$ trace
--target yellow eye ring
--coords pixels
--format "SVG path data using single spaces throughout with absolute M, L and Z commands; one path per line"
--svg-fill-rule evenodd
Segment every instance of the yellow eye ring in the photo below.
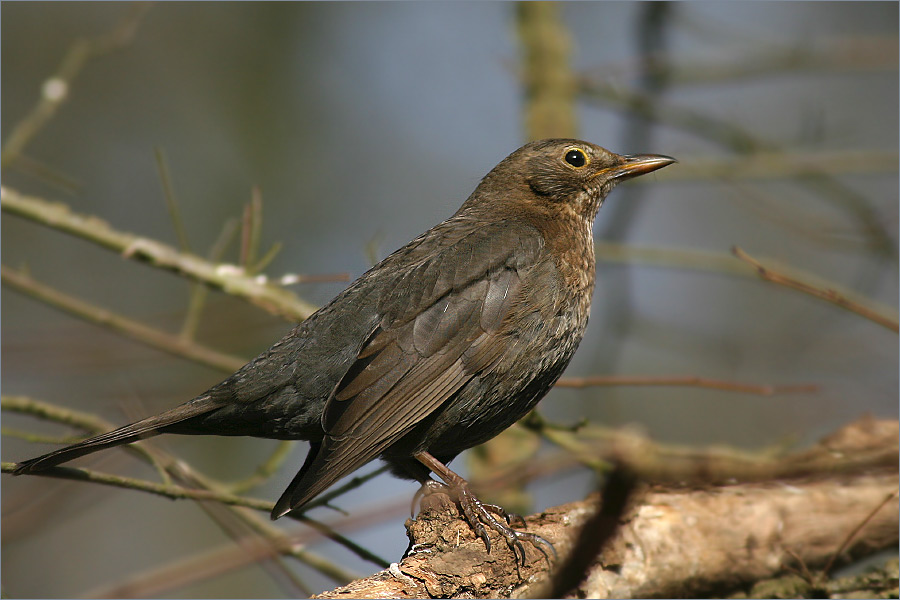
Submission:
M 581 169 L 589 164 L 589 159 L 585 152 L 580 148 L 575 147 L 571 147 L 566 150 L 564 157 L 564 161 L 570 166 L 577 169 Z

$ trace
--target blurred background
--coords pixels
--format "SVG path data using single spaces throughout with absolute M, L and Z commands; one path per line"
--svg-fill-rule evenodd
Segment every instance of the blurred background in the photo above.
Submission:
M 754 394 L 693 387 L 615 386 L 553 390 L 538 408 L 545 419 L 561 424 L 634 425 L 660 443 L 766 448 L 805 445 L 864 413 L 897 417 L 898 349 L 896 333 L 832 305 L 760 280 L 729 254 L 735 244 L 754 256 L 828 281 L 895 315 L 898 301 L 898 5 L 884 2 L 572 3 L 522 6 L 515 3 L 166 3 L 145 7 L 121 3 L 4 3 L 2 12 L 3 186 L 106 220 L 113 228 L 179 246 L 183 244 L 167 208 L 157 155 L 164 155 L 188 248 L 204 257 L 257 191 L 262 199 L 261 252 L 282 244 L 264 272 L 360 276 L 371 264 L 454 212 L 486 172 L 530 137 L 574 135 L 622 153 L 650 152 L 676 156 L 680 163 L 615 190 L 597 217 L 598 281 L 589 331 L 566 375 L 692 376 L 759 385 L 816 384 L 816 393 Z M 233 538 L 246 539 L 198 504 L 81 483 L 3 476 L 3 594 L 10 597 L 137 596 L 184 597 L 282 597 L 331 589 L 336 582 L 298 560 L 252 562 Z M 119 424 L 169 407 L 201 392 L 228 374 L 153 349 L 54 310 L 4 285 L 2 292 L 2 392 L 90 412 Z M 186 280 L 4 212 L 2 219 L 2 263 L 80 299 L 166 331 L 181 331 L 193 287 Z M 399 561 L 407 543 L 403 526 L 416 485 L 383 475 L 334 501 L 349 517 L 323 507 L 311 513 L 388 561 Z M 208 294 L 194 339 L 231 355 L 251 358 L 282 336 L 291 324 L 222 292 Z M 164 437 L 152 442 L 223 482 L 244 479 L 279 446 L 270 440 Z M 86 61 L 60 101 L 17 149 L 9 140 L 35 108 L 76 42 L 112 33 L 128 34 Z M 597 485 L 594 472 L 573 463 L 529 482 L 523 501 L 531 511 L 582 498 Z M 53 447 L 19 439 L 23 431 L 61 437 L 78 431 L 4 411 L 3 461 L 23 460 Z M 318 556 L 360 576 L 379 568 L 297 522 L 276 524 Z M 84 466 L 159 481 L 153 469 L 119 450 L 83 459 Z M 298 442 L 279 470 L 248 495 L 274 501 L 301 465 L 307 447 Z M 347 284 L 337 281 L 290 286 L 300 298 L 320 306 Z M 482 474 L 491 452 L 465 454 L 452 465 L 463 474 Z M 511 443 L 528 457 L 557 451 L 533 436 Z M 222 260 L 237 262 L 237 243 L 232 241 Z

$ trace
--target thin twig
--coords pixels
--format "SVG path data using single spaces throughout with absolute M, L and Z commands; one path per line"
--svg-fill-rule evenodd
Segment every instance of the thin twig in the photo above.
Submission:
M 209 291 L 208 287 L 199 282 L 193 282 L 191 285 L 189 301 L 184 321 L 179 336 L 186 340 L 193 340 L 199 327 L 200 320 Z M 233 218 L 226 221 L 219 235 L 208 253 L 207 258 L 211 263 L 220 263 L 227 248 L 237 231 L 238 220 Z
M 306 505 L 305 510 L 309 510 L 321 506 L 326 506 L 330 508 L 334 508 L 329 502 L 349 491 L 357 488 L 372 479 L 386 472 L 389 467 L 385 465 L 373 471 L 364 475 L 354 477 L 342 485 L 328 492 L 322 494 Z
M 63 445 L 73 444 L 83 440 L 85 436 L 55 436 L 45 435 L 27 431 L 23 431 L 3 426 L 0 430 L 0 434 L 5 437 L 9 437 L 23 440 L 32 443 Z
M 131 4 L 126 15 L 107 33 L 88 39 L 77 39 L 69 48 L 56 72 L 43 83 L 40 97 L 29 113 L 13 127 L 3 146 L 0 163 L 4 168 L 20 156 L 25 147 L 55 114 L 67 97 L 74 81 L 89 60 L 126 45 L 132 40 L 135 32 L 151 4 L 147 2 L 136 2 Z
M 162 351 L 229 373 L 234 372 L 247 362 L 242 358 L 222 353 L 179 336 L 164 332 L 61 292 L 47 285 L 38 282 L 23 272 L 4 266 L 0 266 L 0 278 L 3 284 L 57 309 L 85 320 Z
M 226 570 L 230 571 L 265 558 L 258 552 L 248 552 L 242 548 L 230 544 L 211 551 L 207 551 L 156 568 L 84 594 L 83 597 L 133 597 L 139 595 L 126 592 L 137 587 L 143 589 L 142 597 L 156 597 L 168 590 L 215 576 Z M 299 560 L 335 580 L 351 575 L 348 571 L 305 550 L 319 535 L 315 532 L 305 528 L 287 533 L 284 541 L 291 546 L 287 555 L 292 556 L 297 552 Z M 339 524 L 342 530 L 353 530 L 369 526 L 374 522 L 381 523 L 388 517 L 397 518 L 406 511 L 403 503 L 390 502 L 383 506 L 368 507 L 367 511 L 350 518 L 341 520 Z M 182 562 L 196 565 L 197 569 L 181 569 Z M 217 569 L 219 563 L 227 568 Z
M 260 244 L 262 220 L 262 199 L 261 192 L 258 186 L 254 186 L 251 191 L 251 200 L 244 208 L 242 220 L 241 249 L 239 263 L 247 272 L 252 274 L 257 272 L 257 257 Z
M 55 466 L 28 475 L 94 483 L 107 486 L 144 492 L 175 500 L 212 501 L 227 505 L 250 508 L 268 513 L 273 509 L 274 503 L 267 500 L 238 496 L 219 490 L 185 488 L 180 486 L 161 484 L 135 478 L 108 474 L 86 469 Z M 365 559 L 383 568 L 388 566 L 388 562 L 336 532 L 326 524 L 314 520 L 301 513 L 288 513 L 287 517 L 300 521 L 315 529 L 327 538 L 339 543 Z M 11 473 L 15 470 L 16 463 L 2 462 L 0 466 L 0 472 Z
M 696 376 L 623 376 L 611 375 L 609 376 L 574 377 L 560 379 L 556 384 L 557 387 L 572 388 L 581 388 L 597 386 L 673 386 L 696 387 L 769 396 L 778 394 L 817 392 L 817 386 L 809 384 L 799 385 L 763 385 L 705 378 Z
M 29 474 L 29 476 L 37 476 L 95 483 L 108 486 L 145 492 L 175 500 L 182 499 L 187 499 L 219 502 L 226 505 L 241 506 L 263 511 L 271 511 L 274 503 L 266 500 L 250 498 L 204 489 L 189 489 L 174 485 L 168 485 L 156 483 L 140 479 L 103 473 L 87 469 L 56 466 Z M 12 473 L 16 467 L 16 463 L 2 462 L 2 473 Z
M 601 262 L 630 264 L 636 263 L 655 267 L 688 269 L 748 277 L 754 273 L 727 253 L 663 246 L 640 246 L 597 240 L 595 244 L 596 259 Z
M 763 279 L 813 296 L 855 313 L 893 331 L 898 333 L 898 318 L 893 315 L 887 315 L 870 308 L 859 302 L 849 299 L 844 293 L 840 293 L 830 286 L 819 286 L 782 273 L 764 265 L 752 257 L 740 248 L 736 246 L 731 249 L 736 257 L 754 267 L 758 275 Z
M 898 41 L 896 36 L 867 36 L 859 39 L 845 38 L 814 47 L 807 43 L 757 50 L 750 56 L 742 54 L 734 60 L 722 60 L 718 57 L 708 61 L 680 61 L 669 66 L 668 73 L 671 83 L 683 89 L 689 86 L 732 84 L 760 78 L 770 79 L 775 75 L 789 75 L 815 73 L 834 74 L 838 73 L 887 71 L 896 72 L 898 64 Z M 624 61 L 606 62 L 590 69 L 584 76 L 594 79 L 621 79 L 630 77 L 641 69 L 656 68 L 653 64 L 645 66 L 640 64 L 640 59 L 630 59 Z M 729 34 L 724 34 L 730 43 L 734 40 Z M 754 47 L 762 46 L 758 40 L 754 40 Z
M 159 470 L 168 472 L 182 479 L 188 479 L 191 484 L 217 489 L 191 490 L 167 484 L 160 484 L 124 477 L 113 476 L 86 470 L 63 467 L 54 467 L 33 475 L 94 482 L 101 484 L 140 490 L 177 499 L 188 499 L 221 501 L 225 504 L 246 507 L 270 512 L 275 504 L 267 501 L 244 498 L 225 491 L 222 485 L 206 477 L 158 449 L 138 443 L 123 446 L 124 450 L 137 453 L 139 457 L 150 462 Z M 115 427 L 109 423 L 93 415 L 25 397 L 3 395 L 0 399 L 0 406 L 4 410 L 35 416 L 43 419 L 77 427 L 93 433 L 108 431 Z M 312 519 L 297 511 L 287 514 L 290 518 L 304 522 L 329 538 L 356 553 L 362 558 L 385 568 L 388 562 L 334 531 L 331 527 Z M 4 463 L 3 473 L 11 471 L 16 466 L 12 463 Z
M 898 495 L 894 492 L 890 492 L 879 504 L 849 533 L 840 546 L 832 555 L 822 572 L 823 576 L 827 576 L 830 572 L 836 561 L 853 540 L 859 533 L 875 516 L 875 515 Z
M 256 556 L 261 568 L 267 572 L 287 597 L 296 597 L 300 595 L 311 595 L 307 585 L 284 564 L 283 556 L 297 556 L 291 551 L 295 545 L 291 543 L 286 533 L 273 525 L 270 520 L 249 509 L 208 502 L 198 502 L 199 508 L 227 535 L 233 540 L 236 546 L 251 556 Z M 203 487 L 216 490 L 222 489 L 216 481 L 208 482 L 191 477 L 188 470 L 187 477 L 181 482 L 190 487 Z
M 100 433 L 112 430 L 116 427 L 106 420 L 89 413 L 59 406 L 54 404 L 19 395 L 4 395 L 0 396 L 0 408 L 5 411 L 29 415 L 39 419 L 54 422 L 79 429 L 89 433 Z
M 0 207 L 5 212 L 16 215 L 89 241 L 116 252 L 127 258 L 149 263 L 159 268 L 172 271 L 193 280 L 201 282 L 235 296 L 241 297 L 270 312 L 296 322 L 304 319 L 317 309 L 289 291 L 271 284 L 262 276 L 250 277 L 237 265 L 215 264 L 191 254 L 179 252 L 174 248 L 155 240 L 115 230 L 107 223 L 98 218 L 75 213 L 66 204 L 52 203 L 37 197 L 27 196 L 7 187 L 0 187 Z
M 579 461 L 594 469 L 607 470 L 611 462 L 623 462 L 644 480 L 663 482 L 675 482 L 700 478 L 710 482 L 736 480 L 747 482 L 779 478 L 788 479 L 799 478 L 826 471 L 831 474 L 857 472 L 868 469 L 878 469 L 896 465 L 898 447 L 887 443 L 898 434 L 896 422 L 865 432 L 872 449 L 856 448 L 853 453 L 841 451 L 840 440 L 832 441 L 833 447 L 818 447 L 804 453 L 794 453 L 789 461 L 784 459 L 784 447 L 775 447 L 762 451 L 749 452 L 717 447 L 702 448 L 679 445 L 655 443 L 639 432 L 627 428 L 615 429 L 596 426 L 586 426 L 573 431 L 549 423 L 534 411 L 518 424 L 536 432 L 549 441 L 574 454 Z M 868 423 L 862 419 L 853 425 L 853 431 L 864 431 Z
M 5 411 L 29 415 L 39 419 L 59 423 L 67 426 L 76 428 L 91 434 L 103 433 L 114 429 L 115 425 L 93 414 L 63 407 L 31 398 L 26 396 L 2 395 L 0 399 L 0 408 Z M 168 484 L 168 475 L 156 455 L 143 444 L 128 444 L 123 449 L 150 463 Z
M 188 240 L 187 233 L 179 208 L 166 156 L 161 148 L 157 147 L 154 151 L 155 158 L 165 201 L 179 244 L 181 251 L 186 252 L 190 252 L 190 245 Z
M 690 108 L 669 103 L 654 103 L 647 95 L 613 84 L 582 77 L 578 83 L 582 96 L 587 100 L 627 111 L 686 131 L 694 135 L 708 139 L 741 155 L 748 155 L 763 152 L 771 153 L 782 150 L 779 144 L 762 139 L 740 125 Z M 797 181 L 808 189 L 837 205 L 854 217 L 870 240 L 870 246 L 881 255 L 896 259 L 898 251 L 884 221 L 870 205 L 866 198 L 839 180 L 817 169 L 810 169 L 810 171 L 799 175 Z
M 745 261 L 735 260 L 734 254 L 670 247 L 637 246 L 599 241 L 594 243 L 597 261 L 628 264 L 635 263 L 665 268 L 680 268 L 747 277 L 759 277 L 758 269 Z M 868 299 L 859 299 L 857 303 L 863 303 L 879 313 L 895 315 L 888 317 L 896 320 L 895 311 L 891 306 Z M 810 275 L 780 266 L 781 273 L 789 273 L 789 277 L 802 280 L 810 280 L 815 279 Z M 828 288 L 845 297 L 854 297 L 853 292 L 833 282 L 825 282 Z
M 189 584 L 219 576 L 256 561 L 263 560 L 269 556 L 261 548 L 255 551 L 229 544 L 224 544 L 218 547 L 187 557 L 179 557 L 172 561 L 118 581 L 88 591 L 82 596 L 89 598 L 118 598 L 139 597 L 154 598 L 183 587 Z M 352 578 L 354 574 L 334 563 L 298 547 L 293 550 L 293 555 L 335 581 L 341 581 Z
M 231 483 L 226 486 L 230 491 L 237 494 L 244 493 L 262 484 L 274 474 L 281 466 L 289 455 L 295 445 L 294 440 L 280 440 L 275 449 L 265 461 L 260 464 L 252 475 L 244 479 Z
M 210 549 L 205 549 L 190 556 L 180 556 L 170 561 L 101 585 L 80 595 L 85 598 L 159 598 L 166 594 L 196 583 L 233 572 L 247 565 L 269 559 L 270 555 L 269 549 L 258 543 L 250 547 L 229 542 Z

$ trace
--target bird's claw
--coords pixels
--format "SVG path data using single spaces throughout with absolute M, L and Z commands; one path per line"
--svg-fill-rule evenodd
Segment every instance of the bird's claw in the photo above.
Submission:
M 536 534 L 517 531 L 510 526 L 514 523 L 526 526 L 524 518 L 514 513 L 508 513 L 501 507 L 492 504 L 482 503 L 468 488 L 464 483 L 454 489 L 457 501 L 461 508 L 463 513 L 475 532 L 484 542 L 488 553 L 492 550 L 487 526 L 501 535 L 515 554 L 517 562 L 524 566 L 526 562 L 526 555 L 522 540 L 529 542 L 542 552 L 549 562 L 550 557 L 545 548 L 549 548 L 555 559 L 556 553 L 551 543 Z
M 532 533 L 517 531 L 512 526 L 526 527 L 527 523 L 521 515 L 508 512 L 498 505 L 481 502 L 469 489 L 467 483 L 463 481 L 456 485 L 449 485 L 433 480 L 427 480 L 415 494 L 413 500 L 413 508 L 424 495 L 439 492 L 448 494 L 458 505 L 464 518 L 471 526 L 477 537 L 483 540 L 487 552 L 490 553 L 492 548 L 488 527 L 501 535 L 515 554 L 517 563 L 525 566 L 526 556 L 523 540 L 529 542 L 543 554 L 549 563 L 551 556 L 556 560 L 557 554 L 552 544 L 542 537 Z
M 509 513 L 502 507 L 497 505 L 485 503 L 480 504 L 487 510 L 497 515 L 505 520 L 508 525 L 513 526 L 519 526 L 523 528 L 527 526 L 525 519 L 520 515 L 516 513 Z

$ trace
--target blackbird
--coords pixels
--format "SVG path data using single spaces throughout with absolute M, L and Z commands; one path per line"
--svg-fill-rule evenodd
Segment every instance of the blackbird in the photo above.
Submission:
M 380 456 L 396 475 L 436 486 L 429 473 L 435 473 L 460 506 L 466 518 L 491 551 L 486 527 L 499 531 L 516 554 L 524 556 L 521 540 L 550 545 L 535 535 L 513 530 L 511 517 L 495 506 L 481 503 L 469 490 L 467 482 L 445 465 L 462 451 L 491 439 L 525 415 L 553 387 L 574 354 L 587 325 L 595 277 L 592 223 L 607 194 L 620 181 L 665 167 L 676 160 L 662 155 L 618 155 L 593 144 L 573 139 L 550 139 L 524 144 L 488 173 L 456 213 L 384 259 L 280 340 L 228 378 L 178 407 L 16 465 L 15 474 L 33 473 L 89 453 L 163 433 L 230 435 L 307 440 L 311 447 L 304 463 L 270 513 L 273 519 L 300 508 L 343 477 Z

